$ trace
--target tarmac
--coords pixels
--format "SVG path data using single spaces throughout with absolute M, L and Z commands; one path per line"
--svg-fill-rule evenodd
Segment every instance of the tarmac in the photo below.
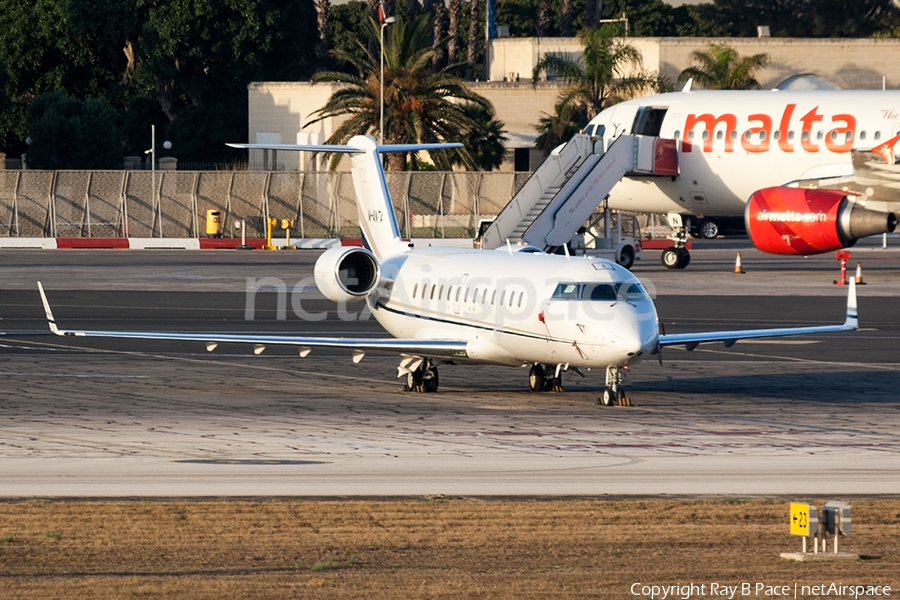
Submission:
M 341 352 L 319 352 L 301 360 L 292 349 L 268 350 L 258 356 L 240 345 L 224 345 L 209 354 L 201 344 L 60 338 L 48 334 L 34 281 L 43 281 L 60 327 L 197 331 L 254 331 L 364 336 L 385 335 L 359 304 L 339 313 L 310 284 L 317 251 L 149 250 L 0 250 L 0 497 L 220 497 L 224 496 L 375 497 L 437 494 L 475 496 L 775 496 L 900 494 L 900 327 L 896 299 L 900 294 L 900 243 L 882 250 L 879 239 L 852 250 L 852 269 L 861 261 L 866 285 L 859 287 L 860 332 L 701 346 L 694 351 L 666 348 L 661 366 L 653 359 L 636 366 L 628 376 L 632 407 L 597 406 L 603 373 L 565 374 L 566 393 L 529 393 L 526 369 L 441 365 L 441 387 L 437 394 L 406 394 L 396 376 L 397 357 L 370 354 L 358 365 Z M 691 265 L 685 271 L 664 271 L 653 250 L 633 269 L 654 293 L 667 332 L 831 323 L 844 320 L 846 287 L 832 284 L 841 270 L 833 255 L 806 258 L 766 256 L 751 248 L 745 239 L 696 242 Z M 295 291 L 306 313 L 328 311 L 325 321 L 302 320 L 290 301 L 280 314 L 276 281 Z M 746 275 L 732 273 L 736 251 L 741 251 Z

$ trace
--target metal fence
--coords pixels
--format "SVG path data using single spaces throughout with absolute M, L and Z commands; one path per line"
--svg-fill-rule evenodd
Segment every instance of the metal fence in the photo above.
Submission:
M 0 170 L 0 237 L 140 237 L 195 238 L 204 235 L 207 209 L 222 211 L 226 236 L 231 238 L 235 223 L 245 219 L 248 237 L 265 237 L 267 218 L 295 220 L 292 236 L 304 238 L 359 237 L 355 194 L 350 172 L 198 171 L 68 171 Z M 526 180 L 531 173 L 491 172 L 387 172 L 387 180 L 399 226 L 404 236 L 422 238 L 473 238 L 481 220 L 494 218 Z M 659 219 L 644 215 L 640 222 L 643 228 L 659 226 Z
M 70 171 L 0 170 L 0 237 L 150 237 L 187 238 L 205 235 L 206 210 L 221 210 L 227 233 L 239 220 L 246 220 L 248 235 L 264 237 L 267 218 L 295 220 L 294 235 L 305 238 L 359 237 L 355 195 L 350 172 L 168 171 Z M 410 237 L 474 237 L 481 218 L 493 218 L 526 180 L 529 173 L 447 172 L 387 173 L 387 180 L 402 233 Z

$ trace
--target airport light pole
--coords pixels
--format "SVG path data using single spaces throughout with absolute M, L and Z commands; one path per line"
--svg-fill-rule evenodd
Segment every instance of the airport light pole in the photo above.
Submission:
M 384 128 L 384 31 L 386 26 L 395 22 L 395 18 L 392 16 L 384 19 L 380 28 L 380 111 L 379 134 L 379 143 L 381 146 L 384 142 L 383 132 Z

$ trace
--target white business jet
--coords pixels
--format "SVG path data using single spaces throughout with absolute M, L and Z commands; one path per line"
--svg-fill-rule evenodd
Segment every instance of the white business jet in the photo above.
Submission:
M 42 286 L 38 284 L 51 332 L 59 335 L 205 342 L 211 352 L 219 343 L 249 343 L 259 352 L 268 345 L 297 346 L 301 358 L 318 348 L 346 349 L 357 363 L 368 351 L 400 354 L 398 377 L 406 376 L 406 389 L 425 393 L 438 390 L 438 361 L 530 367 L 529 385 L 533 391 L 562 390 L 562 372 L 597 368 L 606 370 L 606 388 L 600 399 L 601 404 L 629 403 L 621 386 L 623 370 L 668 345 L 684 345 L 691 350 L 700 343 L 722 341 L 728 346 L 741 339 L 857 330 L 856 289 L 851 279 L 845 323 L 838 325 L 666 335 L 660 333 L 655 305 L 633 273 L 605 259 L 551 255 L 530 248 L 485 250 L 431 247 L 419 249 L 401 239 L 379 154 L 394 151 L 407 152 L 459 146 L 434 144 L 378 146 L 373 137 L 356 135 L 346 146 L 237 145 L 241 147 L 349 153 L 365 247 L 335 247 L 322 254 L 315 266 L 316 284 L 325 296 L 336 302 L 364 299 L 375 318 L 393 337 L 383 339 L 161 332 L 63 330 L 57 326 Z
M 633 99 L 610 107 L 594 117 L 583 132 L 604 139 L 607 146 L 623 133 L 675 139 L 679 175 L 668 178 L 628 174 L 610 191 L 608 205 L 610 209 L 654 213 L 667 213 L 677 232 L 676 246 L 663 253 L 663 264 L 668 268 L 684 268 L 690 260 L 685 248 L 686 219 L 693 218 L 714 226 L 717 216 L 743 216 L 749 233 L 758 248 L 769 253 L 803 255 L 827 252 L 853 246 L 859 238 L 894 231 L 900 209 L 900 192 L 872 185 L 854 169 L 853 149 L 872 150 L 894 166 L 894 146 L 900 138 L 900 91 L 834 90 L 796 91 L 780 90 L 720 91 L 692 91 L 689 83 L 683 91 Z

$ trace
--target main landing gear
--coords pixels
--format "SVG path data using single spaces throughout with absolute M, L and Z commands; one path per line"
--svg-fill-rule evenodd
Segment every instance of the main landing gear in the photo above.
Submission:
M 549 391 L 560 392 L 564 391 L 562 384 L 562 365 L 553 366 L 549 365 L 536 364 L 531 367 L 529 375 L 529 385 L 531 390 L 536 392 Z
M 688 230 L 681 215 L 677 213 L 668 213 L 667 218 L 669 224 L 675 231 L 674 245 L 663 250 L 661 256 L 661 262 L 666 269 L 683 269 L 687 267 L 691 258 L 690 253 L 685 247 L 688 235 Z
M 609 366 L 606 370 L 606 387 L 598 400 L 599 404 L 605 406 L 617 405 L 622 406 L 631 406 L 630 399 L 626 398 L 625 390 L 619 386 L 624 382 L 623 369 L 617 366 Z
M 404 391 L 410 391 L 422 393 L 432 393 L 437 391 L 439 382 L 438 370 L 431 359 L 423 359 L 416 367 L 406 371 L 406 382 L 404 385 Z

